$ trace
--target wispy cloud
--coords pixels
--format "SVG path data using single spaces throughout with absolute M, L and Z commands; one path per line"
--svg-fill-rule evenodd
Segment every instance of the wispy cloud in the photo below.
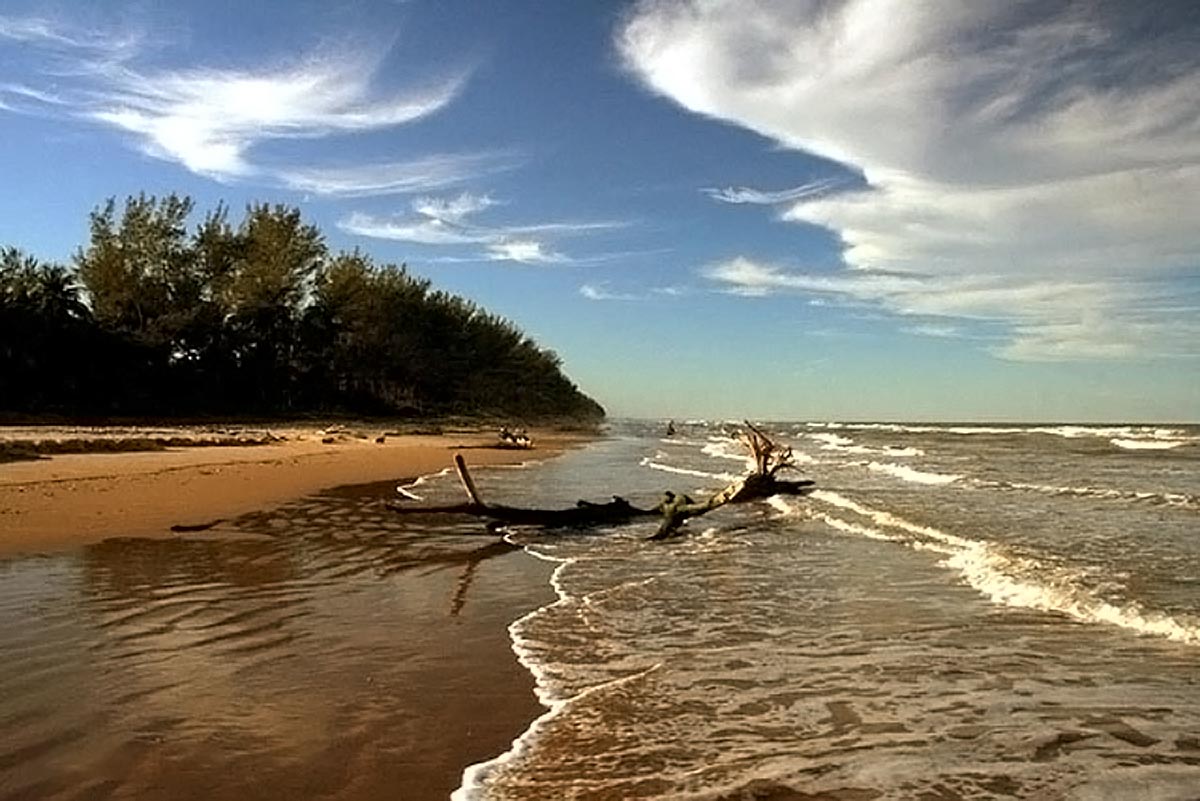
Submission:
M 943 339 L 950 339 L 962 336 L 962 332 L 960 328 L 952 325 L 938 324 L 919 324 L 904 329 L 909 333 L 920 336 Z
M 1186 212 L 1200 194 L 1200 53 L 1190 39 L 1195 27 L 1172 17 L 1185 9 L 1123 4 L 1002 4 L 959 2 L 897 5 L 893 0 L 833 0 L 821 3 L 648 0 L 637 4 L 618 32 L 617 45 L 631 71 L 649 88 L 696 113 L 744 126 L 789 147 L 837 161 L 866 180 L 863 191 L 835 192 L 809 187 L 773 192 L 751 189 L 708 190 L 723 202 L 783 204 L 785 219 L 830 229 L 843 244 L 845 295 L 904 315 L 918 307 L 949 315 L 986 314 L 1009 325 L 1013 339 L 999 354 L 1014 359 L 1106 358 L 1174 352 L 1195 327 L 1195 316 L 1156 303 L 1166 284 L 1186 285 L 1199 277 L 1200 229 Z M 760 275 L 742 267 L 740 279 L 726 285 L 739 292 L 816 291 L 810 277 L 775 271 Z M 872 275 L 911 274 L 915 291 L 883 291 Z
M 1007 359 L 1033 361 L 1124 358 L 1140 352 L 1153 352 L 1168 356 L 1198 355 L 1196 342 L 1200 340 L 1200 317 L 1173 299 L 1170 282 L 1138 280 L 1115 281 L 1105 278 L 1029 278 L 1016 282 L 1007 276 L 929 274 L 925 275 L 870 272 L 806 273 L 739 257 L 705 267 L 702 274 L 731 293 L 754 298 L 779 293 L 794 293 L 853 306 L 882 306 L 900 316 L 926 320 L 908 330 L 928 336 L 966 336 L 966 332 L 950 320 L 1003 325 L 1008 329 L 1008 340 L 992 349 L 993 354 Z
M 530 265 L 553 264 L 559 264 L 571 261 L 566 255 L 549 250 L 540 242 L 533 240 L 504 240 L 488 244 L 487 249 L 488 259 L 494 261 L 507 261 Z
M 80 44 L 75 40 L 67 37 L 58 30 L 55 25 L 43 18 L 16 18 L 8 16 L 0 16 L 0 38 L 23 42 L 54 42 L 74 46 Z
M 818 197 L 844 186 L 844 181 L 833 179 L 824 179 L 782 190 L 762 190 L 745 187 L 703 188 L 702 192 L 712 198 L 725 203 L 738 204 L 774 205 Z
M 544 238 L 586 234 L 623 227 L 625 223 L 617 221 L 563 221 L 533 224 L 505 225 L 487 225 L 474 221 L 475 216 L 501 203 L 487 195 L 477 195 L 465 192 L 456 196 L 445 197 L 425 196 L 415 199 L 410 205 L 410 213 L 384 217 L 355 212 L 337 223 L 342 230 L 357 235 L 425 245 L 482 245 L 484 250 L 474 256 L 442 259 L 446 261 L 507 261 L 525 264 L 561 264 L 595 260 L 574 258 L 550 248 Z
M 137 64 L 136 37 L 80 31 L 43 19 L 0 18 L 0 38 L 48 51 L 44 74 L 52 74 L 57 87 L 54 102 L 38 96 L 41 87 L 25 86 L 25 99 L 42 101 L 46 112 L 65 113 L 123 132 L 147 155 L 180 164 L 191 172 L 220 180 L 254 177 L 272 180 L 307 191 L 348 195 L 420 190 L 454 183 L 473 157 L 434 156 L 423 162 L 384 165 L 369 176 L 367 168 L 321 169 L 290 169 L 258 163 L 252 158 L 255 146 L 273 140 L 318 138 L 392 128 L 433 114 L 454 100 L 467 80 L 467 70 L 429 77 L 400 90 L 381 86 L 380 67 L 385 54 L 362 48 L 320 52 L 252 69 L 228 69 L 210 66 L 154 67 Z M 120 42 L 125 49 L 120 59 L 101 57 L 104 50 Z M 489 158 L 475 155 L 478 168 Z
M 247 152 L 260 141 L 284 138 L 309 138 L 392 127 L 427 116 L 448 104 L 459 93 L 465 77 L 455 76 L 419 89 L 381 96 L 371 88 L 375 67 L 364 59 L 327 57 L 284 68 L 254 72 L 203 69 L 152 73 L 127 70 L 113 76 L 95 103 L 84 112 L 93 119 L 137 135 L 146 153 L 179 163 L 191 171 L 213 177 L 239 177 L 257 171 L 247 160 Z
M 129 51 L 142 37 L 133 31 L 112 32 L 67 26 L 47 17 L 17 17 L 0 14 L 0 39 L 64 49 L 103 51 L 107 53 L 106 60 L 111 61 L 114 56 Z
M 476 235 L 465 232 L 458 226 L 435 219 L 423 218 L 415 220 L 399 220 L 382 218 L 359 212 L 355 212 L 338 222 L 338 227 L 348 233 L 365 237 L 429 245 L 477 244 L 481 241 Z
M 638 296 L 626 293 L 622 293 L 611 291 L 606 284 L 586 283 L 579 287 L 579 294 L 590 300 L 599 301 L 630 301 L 639 300 Z
M 499 204 L 496 200 L 487 195 L 474 195 L 467 192 L 455 197 L 443 198 L 426 196 L 414 200 L 412 207 L 415 212 L 425 218 L 463 225 L 466 218 Z
M 348 198 L 436 191 L 516 167 L 519 162 L 518 157 L 505 153 L 469 153 L 465 154 L 436 154 L 406 161 L 342 167 L 304 167 L 277 169 L 275 173 L 281 183 L 289 188 L 321 195 Z

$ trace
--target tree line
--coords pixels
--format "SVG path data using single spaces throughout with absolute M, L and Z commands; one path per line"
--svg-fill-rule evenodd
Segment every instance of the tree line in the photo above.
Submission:
M 253 203 L 235 225 L 224 204 L 207 213 L 190 229 L 194 201 L 174 194 L 160 198 L 143 195 L 127 198 L 121 211 L 113 198 L 90 213 L 89 240 L 68 265 L 42 262 L 12 246 L 0 251 L 0 411 L 22 415 L 137 416 L 281 415 L 332 412 L 379 415 L 489 414 L 530 418 L 599 418 L 604 410 L 564 376 L 558 356 L 534 342 L 509 321 L 409 274 L 403 265 L 379 264 L 360 251 L 331 253 L 317 227 L 304 221 L 297 208 Z

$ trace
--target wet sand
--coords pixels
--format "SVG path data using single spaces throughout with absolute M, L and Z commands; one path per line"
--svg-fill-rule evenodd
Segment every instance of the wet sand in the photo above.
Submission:
M 72 457 L 0 466 L 3 537 L 8 551 L 0 558 L 0 799 L 444 799 L 458 786 L 464 767 L 501 753 L 542 709 L 533 695 L 533 681 L 511 653 L 507 623 L 552 599 L 546 565 L 486 535 L 477 523 L 401 517 L 387 511 L 398 478 L 432 472 L 448 464 L 455 445 L 490 444 L 492 438 L 451 435 L 376 443 L 286 443 L 282 446 Z M 555 451 L 544 434 L 533 454 L 475 448 L 465 451 L 471 464 L 544 458 Z M 201 534 L 171 533 L 170 524 L 226 518 Z M 432 500 L 456 499 L 460 493 L 451 477 L 432 486 Z M 319 490 L 322 483 L 353 486 Z
M 62 454 L 41 460 L 0 464 L 0 557 L 23 553 L 55 551 L 116 536 L 160 537 L 173 535 L 172 526 L 192 527 L 262 509 L 330 487 L 413 477 L 449 467 L 454 451 L 463 447 L 471 465 L 508 464 L 549 457 L 582 440 L 578 437 L 535 431 L 536 450 L 527 451 L 495 449 L 495 433 L 476 433 L 390 437 L 381 445 L 371 438 L 337 437 L 330 444 L 316 431 L 291 433 L 287 441 L 258 446 L 185 448 L 145 452 Z

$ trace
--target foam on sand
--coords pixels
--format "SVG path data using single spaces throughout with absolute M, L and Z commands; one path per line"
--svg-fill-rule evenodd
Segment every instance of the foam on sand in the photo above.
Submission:
M 580 701 L 599 692 L 636 681 L 656 671 L 662 664 L 656 663 L 633 673 L 586 687 L 572 694 L 565 694 L 554 686 L 552 675 L 537 659 L 537 650 L 531 638 L 525 635 L 525 631 L 531 623 L 557 607 L 574 604 L 586 606 L 594 595 L 623 589 L 624 585 L 603 590 L 590 596 L 575 598 L 566 591 L 561 580 L 562 573 L 578 561 L 573 558 L 560 558 L 545 554 L 530 546 L 525 546 L 525 551 L 536 558 L 557 564 L 549 580 L 557 598 L 549 604 L 538 608 L 519 618 L 508 627 L 512 648 L 518 660 L 534 677 L 536 695 L 547 711 L 532 722 L 512 743 L 509 749 L 493 759 L 471 765 L 464 770 L 461 785 L 451 796 L 451 801 L 479 801 L 486 797 L 487 780 L 507 764 L 522 757 L 545 727 Z M 504 539 L 514 545 L 520 545 L 506 535 Z

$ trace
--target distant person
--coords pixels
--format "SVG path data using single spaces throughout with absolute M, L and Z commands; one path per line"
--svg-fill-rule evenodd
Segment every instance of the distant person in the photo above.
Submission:
M 668 424 L 666 432 L 666 436 L 674 436 L 676 433 L 675 425 L 672 419 Z

